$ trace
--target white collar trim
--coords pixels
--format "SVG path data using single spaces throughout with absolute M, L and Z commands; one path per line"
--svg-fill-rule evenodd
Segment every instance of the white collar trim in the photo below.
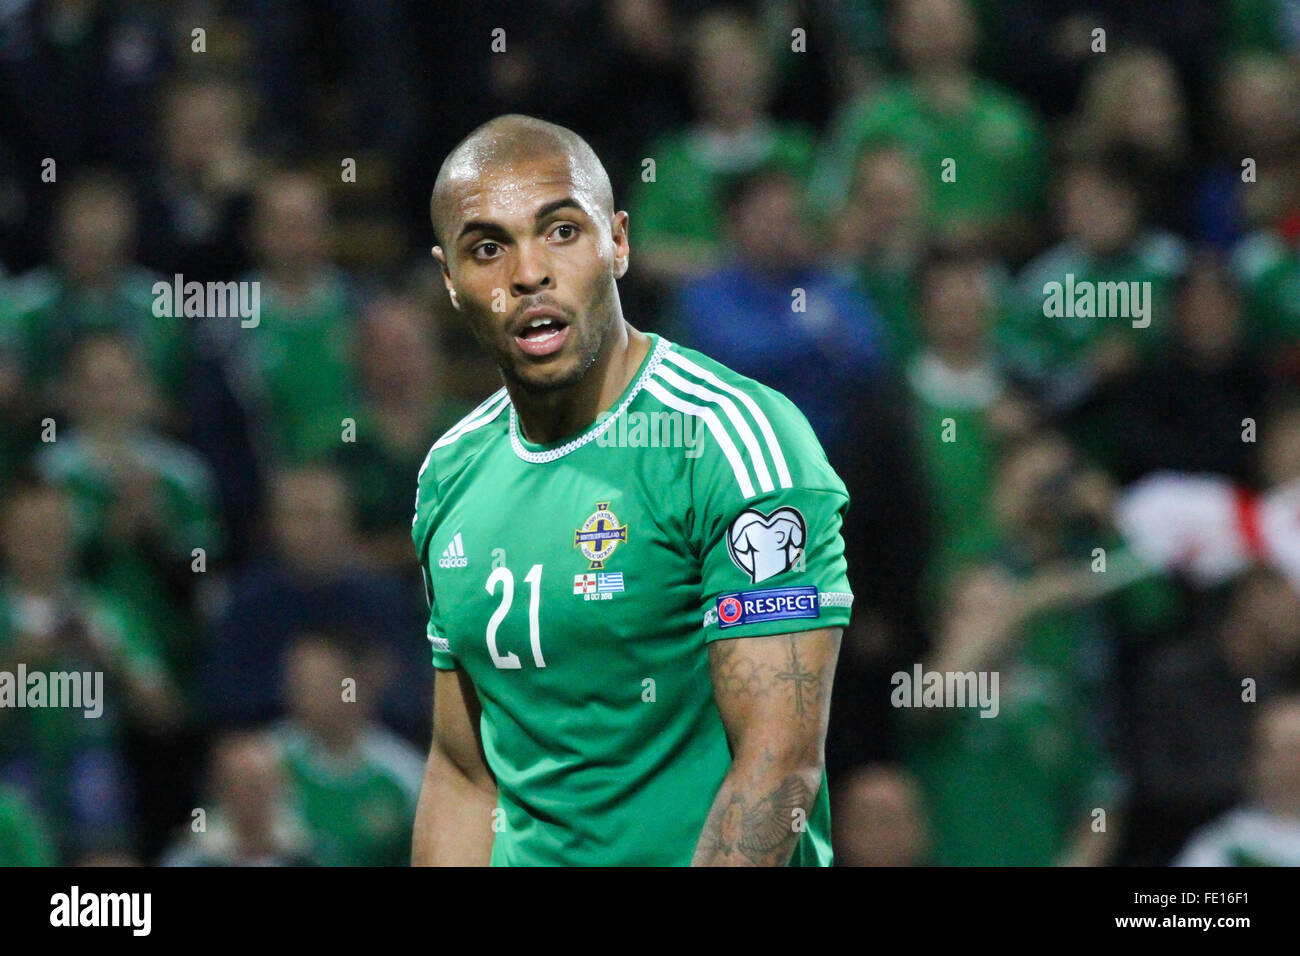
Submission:
M 648 379 L 656 370 L 669 350 L 670 342 L 660 336 L 648 360 L 634 385 L 614 412 L 580 435 L 558 447 L 542 451 L 530 451 L 524 445 L 521 438 L 516 410 L 511 402 L 509 408 L 509 426 L 511 445 L 517 457 L 528 463 L 543 464 L 562 458 L 599 437 L 621 417 L 641 390 Z

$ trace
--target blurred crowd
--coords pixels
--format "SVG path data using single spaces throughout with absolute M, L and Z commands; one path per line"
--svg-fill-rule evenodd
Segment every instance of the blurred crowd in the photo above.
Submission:
M 449 305 L 429 254 L 428 194 L 442 156 L 479 122 L 507 111 L 568 124 L 594 145 L 630 218 L 632 269 L 620 286 L 626 317 L 785 392 L 806 414 L 853 496 L 844 535 L 856 604 L 836 677 L 828 757 L 838 862 L 851 865 L 1300 864 L 1300 593 L 1264 566 L 1208 589 L 1173 574 L 1130 573 L 1112 511 L 1121 489 L 1158 472 L 1219 476 L 1248 498 L 1300 478 L 1300 0 L 750 0 L 552 0 L 431 4 L 397 0 L 8 0 L 0 19 L 0 668 L 103 671 L 106 712 L 0 709 L 0 863 L 404 864 L 432 709 L 424 598 L 409 533 L 416 474 L 430 444 L 500 383 Z M 892 674 L 925 670 L 999 673 L 1000 713 L 894 707 Z M 158 316 L 153 284 L 257 280 L 261 318 Z M 1150 291 L 1148 320 L 1045 309 L 1048 285 L 1137 282 Z

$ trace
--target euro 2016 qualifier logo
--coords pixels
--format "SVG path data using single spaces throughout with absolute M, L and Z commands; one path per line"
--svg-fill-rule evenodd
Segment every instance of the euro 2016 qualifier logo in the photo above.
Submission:
M 733 562 L 749 576 L 751 583 L 757 583 L 792 569 L 802 557 L 806 538 L 806 523 L 801 513 L 793 507 L 783 506 L 766 515 L 754 509 L 744 509 L 732 523 L 727 532 L 727 547 Z
M 609 509 L 609 502 L 598 502 L 595 510 L 575 533 L 574 546 L 579 548 L 586 559 L 590 562 L 589 570 L 603 569 L 605 560 L 611 556 L 619 544 L 627 541 L 628 529 L 626 525 L 620 525 L 617 518 Z

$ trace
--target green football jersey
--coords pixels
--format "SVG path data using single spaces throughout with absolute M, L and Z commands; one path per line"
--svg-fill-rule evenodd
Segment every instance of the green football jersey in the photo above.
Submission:
M 708 673 L 708 642 L 847 625 L 851 602 L 840 530 L 849 497 L 804 417 L 786 397 L 700 354 L 652 334 L 653 347 L 622 396 L 588 428 L 562 442 L 539 446 L 524 439 L 506 389 L 501 389 L 434 444 L 420 472 L 413 534 L 430 597 L 429 639 L 435 668 L 464 669 L 483 708 L 480 728 L 487 762 L 497 781 L 499 807 L 494 816 L 493 865 L 687 865 L 732 758 Z M 829 802 L 824 774 L 813 807 L 807 808 L 792 865 L 831 864 Z M 798 675 L 791 673 L 795 694 L 806 690 Z
M 382 728 L 368 728 L 352 751 L 346 755 L 331 753 L 320 740 L 291 721 L 283 721 L 273 730 L 283 752 L 298 810 L 313 839 L 313 858 L 325 866 L 406 866 L 410 859 L 410 839 L 424 763 L 409 744 Z

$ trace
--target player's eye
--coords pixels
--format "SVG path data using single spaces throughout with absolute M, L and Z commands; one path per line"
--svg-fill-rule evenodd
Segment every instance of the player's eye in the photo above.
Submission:
M 562 223 L 555 226 L 551 233 L 552 236 L 562 241 L 566 241 L 577 236 L 578 231 L 577 227 L 572 224 L 566 223 Z
M 476 258 L 481 259 L 486 259 L 495 258 L 500 249 L 500 245 L 492 241 L 486 241 L 477 245 L 471 250 L 471 254 Z

